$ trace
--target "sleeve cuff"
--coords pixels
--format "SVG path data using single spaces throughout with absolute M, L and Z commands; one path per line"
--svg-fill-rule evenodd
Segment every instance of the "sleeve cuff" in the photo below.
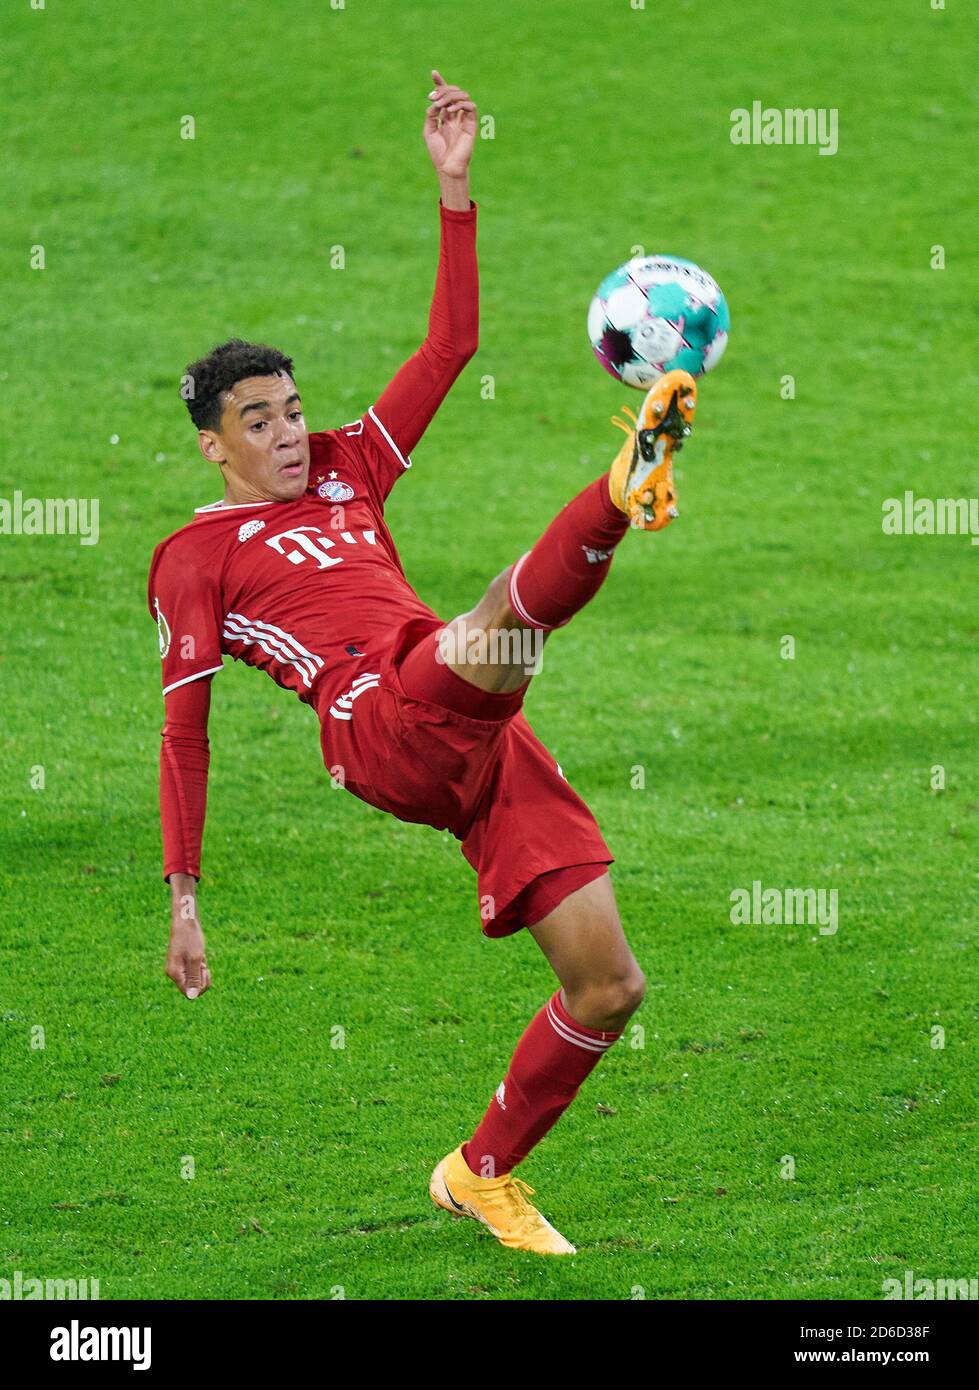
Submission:
M 448 221 L 470 222 L 475 221 L 478 206 L 471 198 L 469 210 L 463 210 L 447 209 L 439 199 L 439 206 L 441 218 Z

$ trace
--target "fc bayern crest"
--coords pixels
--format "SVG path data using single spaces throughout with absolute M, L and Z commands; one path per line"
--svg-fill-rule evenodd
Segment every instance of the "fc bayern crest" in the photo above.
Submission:
M 354 489 L 343 481 L 323 481 L 317 488 L 317 495 L 323 499 L 338 503 L 347 501 L 354 497 Z

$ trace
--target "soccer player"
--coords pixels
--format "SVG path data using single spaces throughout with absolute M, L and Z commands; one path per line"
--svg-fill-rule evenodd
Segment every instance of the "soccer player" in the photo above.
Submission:
M 521 713 L 530 678 L 525 637 L 538 644 L 592 598 L 607 575 L 615 548 L 630 528 L 658 530 L 676 514 L 671 455 L 690 427 L 697 391 L 687 373 L 671 372 L 649 393 L 613 467 L 567 504 L 528 553 L 497 575 L 473 610 L 446 623 L 420 601 L 407 581 L 384 517 L 384 499 L 411 463 L 410 454 L 477 343 L 476 211 L 467 180 L 478 117 L 469 95 L 434 72 L 423 133 L 440 185 L 441 248 L 427 337 L 366 412 L 344 427 L 309 434 L 291 360 L 273 348 L 232 339 L 187 368 L 184 393 L 204 458 L 221 470 L 224 494 L 156 547 L 149 574 L 149 603 L 159 627 L 165 706 L 159 774 L 165 874 L 173 894 L 167 974 L 189 1000 L 212 985 L 196 903 L 209 754 L 207 727 L 212 680 L 226 654 L 264 671 L 317 711 L 325 763 L 354 795 L 403 819 L 452 830 L 477 874 L 484 934 L 495 937 L 529 929 L 552 967 L 560 986 L 528 1025 L 473 1137 L 436 1164 L 429 1188 L 435 1203 L 483 1222 L 505 1246 L 557 1255 L 575 1250 L 535 1209 L 514 1170 L 561 1116 L 643 998 L 644 978 L 623 934 L 607 869 L 612 857 L 595 821 Z

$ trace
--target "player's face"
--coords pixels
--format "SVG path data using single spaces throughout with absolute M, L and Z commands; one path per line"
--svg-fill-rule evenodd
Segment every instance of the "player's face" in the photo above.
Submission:
M 205 457 L 221 465 L 225 480 L 225 500 L 229 502 L 248 502 L 260 500 L 288 501 L 297 498 L 306 490 L 310 458 L 308 432 L 299 395 L 292 379 L 284 374 L 246 378 L 236 383 L 225 395 L 220 432 L 201 431 L 201 450 Z

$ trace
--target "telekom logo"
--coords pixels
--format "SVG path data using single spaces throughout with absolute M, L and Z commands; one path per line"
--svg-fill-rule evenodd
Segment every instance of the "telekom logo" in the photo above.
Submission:
M 320 528 L 312 526 L 298 526 L 264 539 L 265 543 L 296 565 L 305 563 L 308 558 L 314 560 L 318 568 L 325 569 L 341 563 L 344 557 L 342 553 L 331 554 L 339 541 L 347 545 L 355 545 L 359 543 L 351 531 L 339 531 L 336 540 L 323 534 Z M 360 531 L 361 540 L 370 545 L 374 545 L 376 539 L 374 530 Z

